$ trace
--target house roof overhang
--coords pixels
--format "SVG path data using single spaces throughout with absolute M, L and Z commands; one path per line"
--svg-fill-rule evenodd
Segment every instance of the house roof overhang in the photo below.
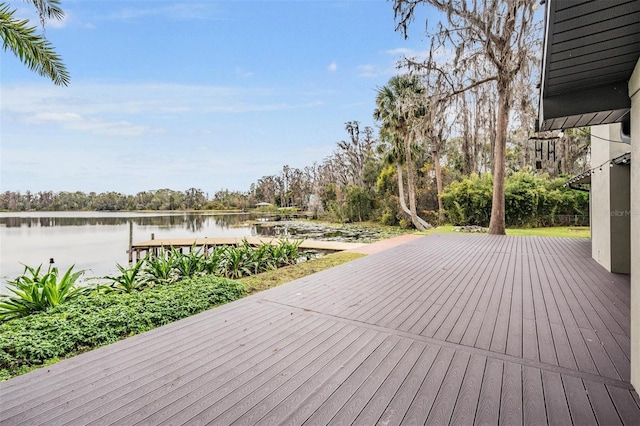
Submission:
M 591 178 L 592 170 L 590 169 L 588 170 L 583 172 L 575 176 L 574 176 L 564 184 L 570 187 L 573 185 L 581 185 L 590 184 L 591 182 Z
M 595 172 L 596 168 L 600 169 L 608 163 L 612 168 L 614 165 L 621 166 L 629 166 L 631 163 L 631 152 L 627 152 L 617 157 L 613 158 L 606 163 L 599 166 L 595 168 L 592 168 L 574 176 L 565 182 L 565 186 L 567 186 L 572 189 L 581 190 L 587 190 L 585 185 L 591 185 L 591 175 Z
M 547 0 L 546 19 L 539 104 L 538 131 L 546 131 L 620 122 L 628 119 L 631 104 L 628 92 L 628 82 L 640 55 L 640 0 Z

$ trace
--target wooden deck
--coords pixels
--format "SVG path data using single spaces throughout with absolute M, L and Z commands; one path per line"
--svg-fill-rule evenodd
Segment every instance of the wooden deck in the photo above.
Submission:
M 434 234 L 389 249 L 59 363 L 0 384 L 0 424 L 28 424 L 69 425 L 94 424 L 334 424 L 387 425 L 410 424 L 470 424 L 637 425 L 640 420 L 640 400 L 630 384 L 629 277 L 608 273 L 591 259 L 589 240 Z

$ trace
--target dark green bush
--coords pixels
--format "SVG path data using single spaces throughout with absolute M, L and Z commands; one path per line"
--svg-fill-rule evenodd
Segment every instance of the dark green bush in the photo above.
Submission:
M 347 217 L 351 222 L 360 222 L 369 220 L 374 210 L 374 201 L 372 195 L 364 188 L 357 186 L 350 186 L 347 190 L 345 206 Z
M 375 209 L 373 196 L 364 188 L 356 186 L 349 186 L 346 190 L 344 201 L 331 201 L 327 202 L 326 209 L 329 218 L 334 221 L 343 223 L 348 222 L 360 222 L 369 220 L 373 216 Z
M 449 221 L 455 225 L 478 225 L 485 226 L 489 223 L 491 211 L 492 187 L 493 187 L 492 178 L 489 174 L 485 174 L 480 177 L 474 174 L 459 181 L 455 181 L 443 189 L 442 197 L 444 206 L 447 212 Z
M 119 340 L 198 313 L 215 306 L 235 300 L 243 296 L 246 290 L 242 283 L 226 279 L 208 276 L 182 280 L 170 285 L 159 285 L 140 292 L 125 293 L 113 292 L 85 295 L 46 311 L 0 324 L 0 380 L 5 379 L 33 366 L 43 365 L 51 361 L 111 343 Z
M 505 184 L 505 213 L 507 226 L 531 227 L 560 225 L 585 224 L 588 216 L 589 196 L 587 192 L 576 191 L 564 186 L 565 178 L 550 179 L 545 175 L 540 176 L 522 171 L 508 175 Z M 486 174 L 481 177 L 474 175 L 453 183 L 445 188 L 442 197 L 449 221 L 455 225 L 474 225 L 487 226 L 490 220 L 493 184 L 491 174 Z

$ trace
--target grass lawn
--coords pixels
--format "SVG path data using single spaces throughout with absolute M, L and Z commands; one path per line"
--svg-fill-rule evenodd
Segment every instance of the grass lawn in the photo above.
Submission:
M 556 237 L 588 238 L 590 238 L 590 227 L 548 227 L 546 228 L 512 228 L 506 230 L 507 235 L 522 236 L 533 236 Z M 454 225 L 444 225 L 425 232 L 420 232 L 421 235 L 428 235 L 432 233 L 457 233 L 454 229 Z
M 238 280 L 246 286 L 249 294 L 256 293 L 303 277 L 365 256 L 364 254 L 343 252 L 330 254 L 298 264 L 280 268 L 276 270 L 264 272 L 260 274 L 242 278 Z
M 550 237 L 562 237 L 585 238 L 590 238 L 590 227 L 551 227 L 549 228 L 528 228 L 530 229 L 523 228 L 507 229 L 507 235 L 541 236 Z

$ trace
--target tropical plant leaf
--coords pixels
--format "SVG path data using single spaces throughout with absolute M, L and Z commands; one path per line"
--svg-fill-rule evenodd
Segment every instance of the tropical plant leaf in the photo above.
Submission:
M 61 278 L 57 267 L 52 267 L 44 276 L 40 273 L 42 265 L 36 268 L 25 265 L 25 270 L 23 274 L 12 281 L 7 282 L 10 286 L 6 288 L 14 295 L 0 295 L 0 322 L 15 318 L 28 315 L 38 311 L 42 311 L 59 305 L 80 295 L 92 289 L 88 287 L 76 287 L 76 281 L 85 271 L 73 272 L 75 265 L 71 266 Z
M 4 51 L 10 50 L 22 62 L 31 70 L 41 75 L 49 78 L 57 85 L 67 86 L 70 81 L 70 76 L 61 58 L 56 52 L 51 44 L 43 34 L 39 34 L 36 27 L 30 26 L 28 20 L 21 20 L 14 17 L 15 11 L 10 8 L 8 4 L 1 2 L 0 7 L 0 35 L 2 39 Z M 57 7 L 58 1 L 34 0 L 34 3 L 46 3 L 44 10 L 46 16 L 60 17 L 61 10 Z

